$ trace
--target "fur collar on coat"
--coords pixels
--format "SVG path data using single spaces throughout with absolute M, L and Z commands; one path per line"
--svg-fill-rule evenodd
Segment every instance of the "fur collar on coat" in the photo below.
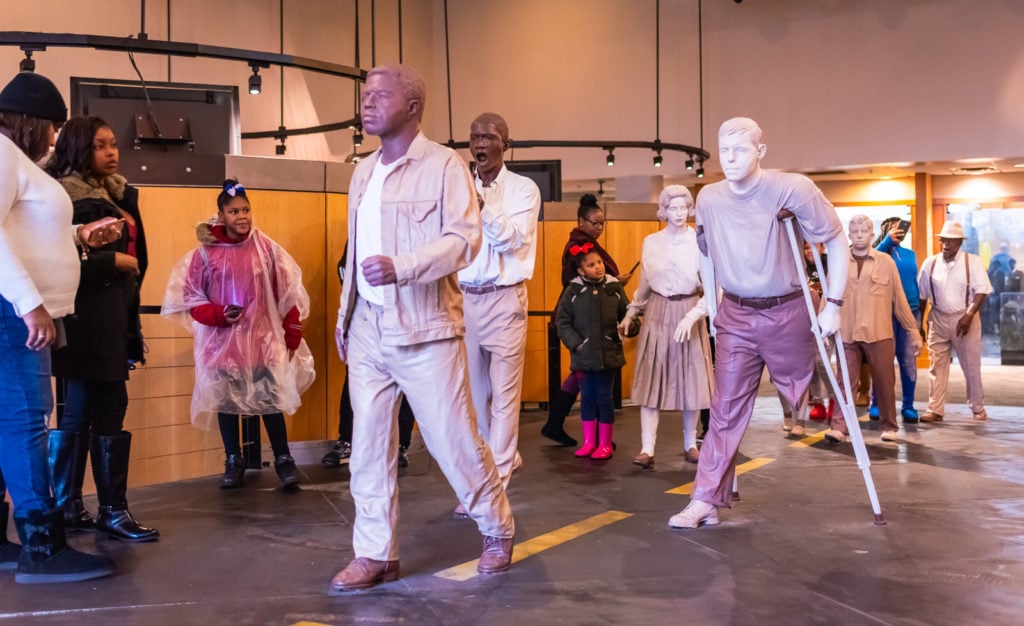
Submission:
M 64 188 L 74 202 L 88 198 L 103 199 L 115 204 L 124 197 L 127 181 L 122 175 L 115 174 L 99 179 L 92 177 L 84 178 L 77 172 L 58 180 Z

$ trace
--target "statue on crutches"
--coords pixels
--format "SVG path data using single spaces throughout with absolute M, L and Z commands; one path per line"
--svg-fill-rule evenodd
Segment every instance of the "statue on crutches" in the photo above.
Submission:
M 792 405 L 799 406 L 815 368 L 815 344 L 824 353 L 824 338 L 837 333 L 848 268 L 848 243 L 834 208 L 810 179 L 802 175 L 762 170 L 760 163 L 766 152 L 760 127 L 749 118 L 732 118 L 719 128 L 719 156 L 726 180 L 703 187 L 695 202 L 698 242 L 708 260 L 702 280 L 716 336 L 715 388 L 712 399 L 710 427 L 701 450 L 696 480 L 689 505 L 668 521 L 672 528 L 692 528 L 719 523 L 718 508 L 730 507 L 733 495 L 737 449 L 751 417 L 761 375 L 765 365 L 778 390 Z M 826 245 L 830 260 L 830 282 L 823 286 L 827 301 L 819 315 L 808 305 L 809 295 L 802 259 L 794 265 L 793 252 L 802 255 L 802 242 L 788 236 L 795 219 L 802 239 Z M 862 463 L 877 521 L 880 513 L 867 465 Z M 852 402 L 842 401 L 844 415 L 857 427 Z M 858 463 L 867 457 L 861 438 L 859 442 Z

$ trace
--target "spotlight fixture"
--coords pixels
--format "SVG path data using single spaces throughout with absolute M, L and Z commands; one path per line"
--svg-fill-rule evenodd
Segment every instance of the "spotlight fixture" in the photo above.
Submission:
M 606 159 L 606 163 L 608 167 L 614 166 L 615 162 L 615 158 L 613 148 L 605 148 L 608 152 Z
M 286 151 L 286 135 L 283 134 L 278 137 L 279 144 L 275 146 L 275 154 L 279 156 L 285 155 Z M 284 126 L 280 126 L 279 131 L 283 132 L 286 130 Z
M 687 171 L 692 171 L 694 167 L 694 162 L 693 155 L 689 153 L 688 152 L 688 157 L 689 157 L 685 162 L 685 167 Z
M 35 62 L 32 58 L 32 50 L 24 50 L 25 58 L 20 61 L 19 66 L 19 72 L 35 72 Z
M 696 158 L 696 168 L 697 168 L 695 173 L 698 179 L 703 178 L 705 173 L 704 168 L 704 162 L 703 158 Z
M 256 63 L 250 63 L 253 73 L 249 78 L 248 85 L 248 90 L 250 94 L 257 95 L 261 93 L 262 87 L 262 78 L 259 74 L 259 65 Z
M 662 167 L 663 163 L 663 157 L 659 149 L 656 154 L 653 158 L 653 163 L 654 167 L 658 167 L 658 168 Z
M 364 137 L 361 131 L 361 127 L 356 126 L 352 137 L 353 143 L 354 148 L 358 148 L 362 145 Z

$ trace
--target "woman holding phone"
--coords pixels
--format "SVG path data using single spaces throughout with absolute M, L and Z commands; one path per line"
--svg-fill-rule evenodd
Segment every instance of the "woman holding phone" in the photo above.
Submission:
M 47 78 L 32 72 L 19 72 L 0 92 L 0 198 L 0 432 L 0 570 L 15 569 L 15 583 L 50 583 L 80 581 L 112 574 L 114 564 L 106 557 L 79 552 L 67 545 L 62 512 L 53 506 L 47 462 L 47 418 L 53 407 L 50 348 L 57 340 L 62 318 L 73 312 L 80 271 L 76 245 L 82 250 L 103 246 L 120 233 L 101 224 L 72 225 L 73 206 L 66 192 L 35 163 L 45 156 L 54 141 L 55 130 L 67 119 L 67 108 L 57 87 Z M 4 486 L 9 487 L 15 525 L 23 547 L 7 540 L 7 524 L 11 506 L 5 502 Z
M 136 363 L 145 362 L 139 314 L 139 291 L 148 263 L 145 235 L 138 205 L 138 192 L 118 172 L 119 154 L 117 141 L 107 122 L 96 116 L 80 116 L 71 118 L 61 131 L 46 171 L 60 183 L 71 198 L 74 207 L 73 222 L 82 224 L 109 217 L 123 222 L 122 236 L 104 247 L 81 253 L 81 279 L 75 300 L 75 313 L 64 318 L 68 345 L 53 352 L 53 371 L 64 388 L 64 407 L 49 438 L 49 457 L 57 506 L 62 509 L 68 529 L 97 529 L 110 537 L 135 542 L 158 540 L 159 531 L 140 524 L 129 511 L 126 499 L 131 433 L 123 429 L 128 403 L 126 382 Z M 83 508 L 82 493 L 86 456 L 90 449 L 100 511 L 95 519 Z

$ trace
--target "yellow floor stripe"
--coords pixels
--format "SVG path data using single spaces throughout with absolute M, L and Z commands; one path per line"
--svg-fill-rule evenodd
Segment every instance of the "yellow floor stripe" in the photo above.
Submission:
M 774 461 L 776 459 L 768 458 L 755 458 L 736 467 L 736 475 L 741 475 L 745 473 L 762 467 Z M 666 491 L 667 494 L 680 495 L 688 495 L 692 493 L 694 483 L 690 482 L 675 488 Z
M 827 429 L 814 434 L 802 438 L 789 444 L 789 447 L 793 447 L 797 448 L 802 447 L 809 447 L 823 440 Z
M 512 561 L 514 563 L 608 525 L 630 517 L 634 514 L 612 510 L 569 525 L 515 545 Z M 466 581 L 478 575 L 476 568 L 478 563 L 478 559 L 452 567 L 437 573 L 436 577 L 457 581 Z

